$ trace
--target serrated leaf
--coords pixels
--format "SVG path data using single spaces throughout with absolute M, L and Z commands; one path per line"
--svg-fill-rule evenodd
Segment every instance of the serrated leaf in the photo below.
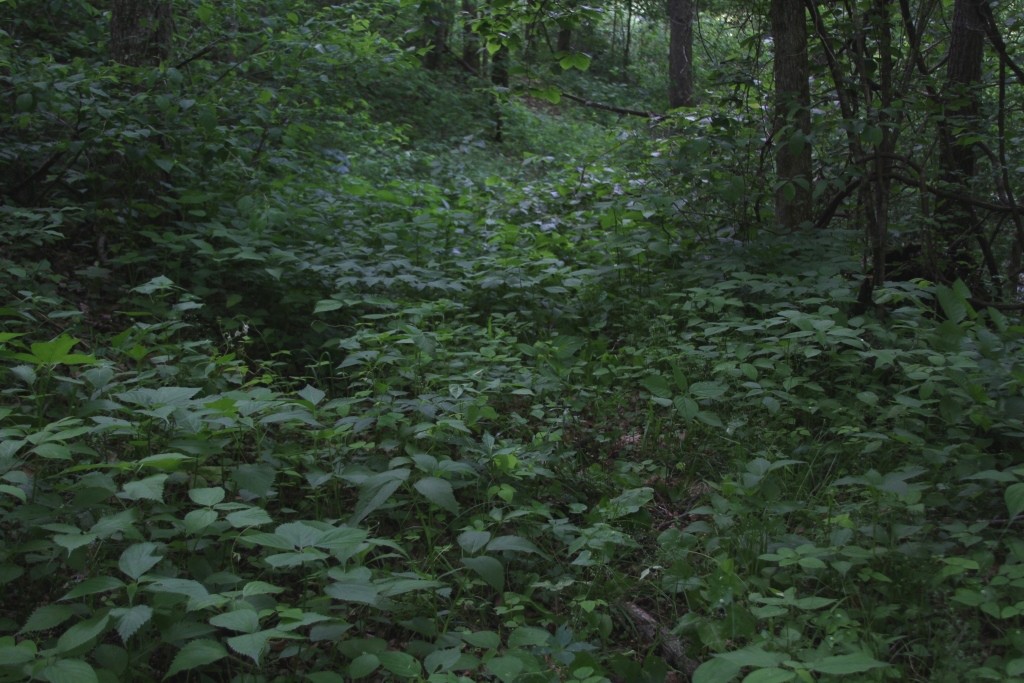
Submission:
M 39 675 L 50 683 L 98 683 L 98 675 L 91 665 L 84 661 L 76 659 L 58 659 L 42 670 Z
M 270 640 L 274 638 L 283 637 L 284 633 L 275 629 L 269 629 L 262 631 L 228 638 L 226 642 L 231 649 L 244 656 L 251 658 L 258 667 L 262 656 L 265 651 Z
M 153 610 L 149 605 L 137 605 L 126 609 L 118 615 L 117 630 L 122 642 L 126 642 L 143 626 L 152 618 Z
M 272 523 L 272 520 L 267 512 L 261 508 L 251 507 L 244 510 L 239 510 L 228 514 L 225 518 L 233 528 L 241 528 L 259 526 L 266 524 Z
M 500 561 L 490 556 L 479 556 L 475 557 L 462 558 L 461 562 L 477 574 L 490 586 L 496 591 L 501 592 L 503 588 L 505 576 L 504 568 Z
M 434 477 L 424 477 L 414 483 L 413 487 L 417 491 L 433 504 L 454 514 L 459 514 L 459 507 L 458 503 L 454 497 L 453 490 L 450 482 L 440 478 Z
M 70 590 L 70 591 L 60 598 L 61 601 L 68 600 L 118 589 L 122 588 L 126 585 L 118 578 L 101 576 L 87 579 Z
M 102 634 L 106 629 L 110 619 L 109 614 L 101 614 L 90 619 L 78 623 L 72 626 L 63 633 L 58 640 L 55 651 L 59 653 L 70 652 L 85 645 Z
M 211 625 L 242 633 L 254 633 L 259 630 L 259 618 L 258 614 L 255 610 L 247 608 L 243 608 L 213 616 L 208 620 Z
M 130 482 L 125 483 L 122 488 L 125 497 L 131 500 L 151 500 L 159 502 L 163 502 L 164 485 L 169 475 L 165 474 L 157 474 L 138 481 Z
M 153 543 L 137 543 L 127 548 L 121 555 L 118 562 L 120 570 L 135 582 L 148 571 L 162 560 L 162 556 L 155 554 L 159 546 Z
M 206 639 L 202 640 L 194 640 L 187 643 L 176 655 L 164 677 L 165 680 L 179 673 L 210 664 L 228 656 L 228 651 L 218 642 L 211 640 Z
M 49 630 L 63 623 L 68 619 L 75 615 L 75 610 L 70 606 L 53 604 L 40 607 L 33 611 L 31 615 L 19 632 L 20 633 L 26 633 Z
M 1010 518 L 1014 518 L 1024 510 L 1024 483 L 1016 483 L 1008 487 L 1004 493 L 1004 497 Z

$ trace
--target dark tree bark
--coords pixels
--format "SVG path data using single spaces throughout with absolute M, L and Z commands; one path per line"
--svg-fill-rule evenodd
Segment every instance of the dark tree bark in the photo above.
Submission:
M 441 67 L 443 55 L 446 49 L 452 21 L 452 11 L 446 0 L 431 0 L 420 7 L 424 17 L 425 25 L 423 29 L 424 33 L 430 36 L 431 49 L 425 54 L 424 65 L 427 69 L 436 70 Z
M 480 69 L 480 38 L 473 28 L 473 23 L 477 15 L 477 10 L 473 0 L 462 0 L 461 8 L 463 17 L 462 41 L 462 61 L 478 73 Z
M 492 57 L 492 64 L 491 79 L 492 83 L 499 91 L 496 101 L 495 120 L 495 142 L 503 142 L 504 122 L 501 106 L 501 101 L 510 84 L 509 63 L 509 49 L 507 45 L 503 45 Z
M 694 0 L 667 0 L 670 33 L 669 38 L 669 105 L 672 108 L 694 105 L 694 74 L 692 58 L 693 26 L 695 11 Z
M 965 196 L 970 194 L 967 190 L 976 173 L 976 151 L 973 145 L 961 143 L 958 138 L 972 136 L 982 130 L 980 106 L 977 89 L 981 81 L 986 32 L 985 13 L 985 0 L 955 0 L 947 60 L 946 83 L 943 94 L 944 116 L 939 125 L 941 178 L 944 182 L 963 186 Z M 946 199 L 936 204 L 939 220 L 935 259 L 941 272 L 937 274 L 949 279 L 960 278 L 974 289 L 980 288 L 980 271 L 971 242 L 977 240 L 983 253 L 987 247 L 974 207 L 969 203 Z
M 778 187 L 775 194 L 775 211 L 777 224 L 786 229 L 795 230 L 811 219 L 812 201 L 811 181 L 812 175 L 812 161 L 810 141 L 810 100 L 807 20 L 803 0 L 771 0 L 770 20 L 774 46 L 774 69 L 775 91 L 773 136 Z
M 111 39 L 110 50 L 112 58 L 119 63 L 131 66 L 156 65 L 170 56 L 173 31 L 172 4 L 170 0 L 113 0 L 111 7 Z

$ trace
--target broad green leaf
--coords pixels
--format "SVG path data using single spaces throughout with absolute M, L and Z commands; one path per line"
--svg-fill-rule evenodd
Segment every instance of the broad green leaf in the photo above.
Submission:
M 91 665 L 84 661 L 76 659 L 58 659 L 44 669 L 40 674 L 48 683 L 98 683 L 99 679 L 96 672 Z
M 209 506 L 215 505 L 223 501 L 226 495 L 225 489 L 219 487 L 214 487 L 210 488 L 198 488 L 189 490 L 188 494 L 191 500 L 198 505 Z
M 484 631 L 470 632 L 468 631 L 461 634 L 462 639 L 468 644 L 474 647 L 486 650 L 496 650 L 501 644 L 501 640 L 499 635 L 492 631 Z
M 204 509 L 193 510 L 186 514 L 183 521 L 186 532 L 190 534 L 195 534 L 215 523 L 219 515 L 213 510 L 204 508 Z
M 459 507 L 458 503 L 454 497 L 452 486 L 448 481 L 435 477 L 424 477 L 414 483 L 413 487 L 428 500 L 439 507 L 453 514 L 459 514 Z
M 109 614 L 102 613 L 94 617 L 78 623 L 72 626 L 61 635 L 54 650 L 58 653 L 65 653 L 73 651 L 89 643 L 101 635 L 106 629 L 110 620 Z
M 329 585 L 323 590 L 327 595 L 338 600 L 358 603 L 370 605 L 376 605 L 379 600 L 379 589 L 368 583 L 355 581 L 340 581 Z
M 152 618 L 153 610 L 149 605 L 136 605 L 130 608 L 127 608 L 115 615 L 117 622 L 117 631 L 123 642 L 127 642 L 134 634 Z
M 259 526 L 272 523 L 272 520 L 267 512 L 261 508 L 255 507 L 251 507 L 244 510 L 239 510 L 226 515 L 226 519 L 232 527 L 239 528 Z
M 460 534 L 457 538 L 459 544 L 465 552 L 472 554 L 482 550 L 491 539 L 491 533 L 486 531 L 469 530 Z
M 297 392 L 299 396 L 315 406 L 319 404 L 325 397 L 326 393 L 319 389 L 307 384 L 303 389 Z
M 382 506 L 410 475 L 410 470 L 402 468 L 385 472 L 371 476 L 360 486 L 360 493 L 355 510 L 349 523 L 353 525 L 358 523 L 370 514 Z
M 40 607 L 35 610 L 18 633 L 25 633 L 49 630 L 58 626 L 77 613 L 71 606 L 52 604 Z
M 647 376 L 641 381 L 641 385 L 653 395 L 662 398 L 670 398 L 673 392 L 667 380 L 661 375 L 652 374 Z
M 504 683 L 513 683 L 522 671 L 524 667 L 524 662 L 520 659 L 516 657 L 504 655 L 499 655 L 486 661 L 484 665 L 484 669 Z
M 740 672 L 742 667 L 722 658 L 716 656 L 701 664 L 695 671 L 692 677 L 692 683 L 727 683 L 735 678 Z
M 233 631 L 245 633 L 254 633 L 259 630 L 259 618 L 258 614 L 255 610 L 248 608 L 242 608 L 214 616 L 209 619 L 209 623 L 215 626 Z
M 37 655 L 37 649 L 34 641 L 26 640 L 22 640 L 15 645 L 13 638 L 4 638 L 0 640 L 0 662 L 3 662 L 2 666 L 13 667 L 33 661 Z
M 369 653 L 365 653 L 355 658 L 349 666 L 349 674 L 351 678 L 356 679 L 364 678 L 375 672 L 381 666 L 381 661 L 376 654 Z
M 819 673 L 839 675 L 859 673 L 878 668 L 883 668 L 889 666 L 884 662 L 879 661 L 862 652 L 856 654 L 832 656 L 813 662 L 804 663 L 806 668 Z
M 508 639 L 508 648 L 518 648 L 530 646 L 545 646 L 551 641 L 552 635 L 546 630 L 538 627 L 522 626 L 511 633 Z
M 1024 510 L 1024 483 L 1017 483 L 1009 486 L 1004 493 L 1004 497 L 1010 518 L 1014 518 Z
M 226 642 L 231 649 L 244 656 L 251 658 L 258 667 L 262 656 L 265 651 L 270 640 L 274 638 L 279 638 L 287 634 L 276 629 L 269 629 L 262 631 L 228 638 Z
M 644 506 L 653 500 L 654 491 L 650 486 L 626 490 L 618 496 L 601 506 L 608 519 L 617 519 L 637 512 Z
M 125 483 L 123 486 L 124 497 L 130 500 L 151 500 L 159 502 L 163 502 L 164 485 L 169 475 L 165 474 L 157 474 L 138 481 Z
M 793 671 L 773 667 L 755 671 L 749 674 L 743 679 L 743 683 L 784 683 L 795 679 L 797 674 Z
M 339 562 L 344 562 L 366 547 L 367 532 L 365 530 L 351 527 L 339 527 L 325 532 L 317 541 L 316 546 L 330 552 Z
M 389 651 L 383 652 L 378 655 L 381 664 L 383 668 L 400 677 L 405 678 L 411 678 L 418 677 L 422 671 L 419 661 L 410 655 L 400 652 Z
M 79 534 L 58 534 L 53 537 L 54 544 L 67 550 L 69 555 L 76 549 L 89 545 L 98 539 L 97 534 Z
M 195 460 L 193 457 L 177 453 L 164 453 L 146 457 L 139 461 L 138 465 L 150 467 L 170 472 L 179 470 L 182 464 Z
M 481 577 L 489 585 L 496 591 L 500 592 L 503 590 L 505 577 L 504 568 L 500 561 L 490 556 L 479 556 L 475 557 L 462 558 L 461 562 Z
M 450 671 L 456 664 L 462 655 L 461 649 L 457 647 L 446 649 L 436 650 L 427 655 L 424 659 L 423 666 L 428 674 Z
M 724 383 L 716 381 L 707 381 L 703 382 L 697 382 L 690 385 L 689 392 L 692 397 L 697 400 L 711 400 L 719 398 L 725 394 L 728 388 Z
M 967 317 L 968 309 L 968 304 L 965 297 L 949 287 L 941 285 L 936 287 L 935 294 L 948 320 L 955 324 L 961 322 Z
M 76 586 L 59 599 L 63 601 L 119 589 L 126 585 L 118 578 L 101 576 L 87 579 Z
M 529 553 L 543 555 L 545 554 L 530 541 L 519 536 L 513 535 L 503 535 L 495 538 L 487 544 L 487 550 L 491 552 L 501 552 L 505 551 Z
M 268 464 L 246 464 L 235 467 L 231 473 L 231 480 L 235 482 L 239 488 L 252 493 L 260 497 L 268 497 L 273 490 L 273 486 L 278 473 L 276 468 Z
M 213 640 L 204 639 L 189 641 L 176 655 L 163 679 L 169 678 L 181 672 L 210 664 L 228 656 L 228 652 L 220 643 Z
M 684 419 L 691 420 L 697 416 L 700 411 L 700 406 L 695 400 L 687 396 L 677 396 L 673 401 L 675 408 Z
M 314 309 L 314 314 L 325 313 L 340 309 L 344 306 L 344 302 L 333 299 L 322 299 L 317 302 Z
M 18 487 L 5 484 L 0 484 L 0 493 L 10 495 L 16 498 L 23 503 L 27 502 L 27 495 L 25 491 Z
M 159 546 L 153 543 L 139 543 L 128 547 L 121 555 L 119 559 L 119 569 L 135 582 L 148 571 L 162 560 L 162 556 L 155 554 Z
M 283 539 L 291 545 L 291 547 L 299 549 L 315 546 L 324 535 L 324 531 L 301 522 L 292 522 L 279 525 L 275 530 L 275 534 Z

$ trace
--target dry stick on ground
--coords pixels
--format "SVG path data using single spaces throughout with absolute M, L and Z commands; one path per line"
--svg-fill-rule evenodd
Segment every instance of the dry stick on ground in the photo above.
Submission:
M 686 656 L 685 644 L 665 626 L 658 622 L 656 618 L 632 602 L 626 602 L 620 606 L 646 640 L 656 641 L 660 643 L 661 653 L 667 663 L 684 674 L 690 680 L 701 663 Z
M 562 97 L 587 107 L 593 108 L 622 115 L 643 117 L 655 121 L 660 121 L 666 118 L 665 115 L 652 112 L 623 108 L 592 101 L 572 94 L 563 92 Z

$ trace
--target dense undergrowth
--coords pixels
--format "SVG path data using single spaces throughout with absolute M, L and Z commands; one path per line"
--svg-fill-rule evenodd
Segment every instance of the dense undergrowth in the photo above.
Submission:
M 226 77 L 195 64 L 183 82 L 202 97 L 147 95 L 174 70 L 147 71 L 131 88 L 101 89 L 137 76 L 113 70 L 80 79 L 83 64 L 25 63 L 25 87 L 45 76 L 63 87 L 37 88 L 5 136 L 25 140 L 3 163 L 80 153 L 39 143 L 59 108 L 79 109 L 91 164 L 71 166 L 56 187 L 5 206 L 0 294 L 0 586 L 0 680 L 194 680 L 665 681 L 681 669 L 698 681 L 1019 680 L 1024 673 L 1024 552 L 1016 517 L 1024 509 L 1022 325 L 994 310 L 975 310 L 962 287 L 890 282 L 876 311 L 854 316 L 859 260 L 854 232 L 746 238 L 765 188 L 739 187 L 720 159 L 745 144 L 732 118 L 700 123 L 701 136 L 673 137 L 695 121 L 675 120 L 662 129 L 611 127 L 507 98 L 505 146 L 491 142 L 485 118 L 494 103 L 471 86 L 447 90 L 364 27 L 336 36 L 271 25 L 263 39 L 300 52 L 334 37 L 377 94 L 352 86 L 336 103 L 317 80 L 317 50 L 308 51 L 307 82 L 265 89 L 274 50 L 250 62 L 261 78 Z M 448 99 L 467 116 L 438 126 L 397 103 L 414 91 Z M 122 163 L 139 186 L 103 186 Z M 279 106 L 231 109 L 244 94 Z

